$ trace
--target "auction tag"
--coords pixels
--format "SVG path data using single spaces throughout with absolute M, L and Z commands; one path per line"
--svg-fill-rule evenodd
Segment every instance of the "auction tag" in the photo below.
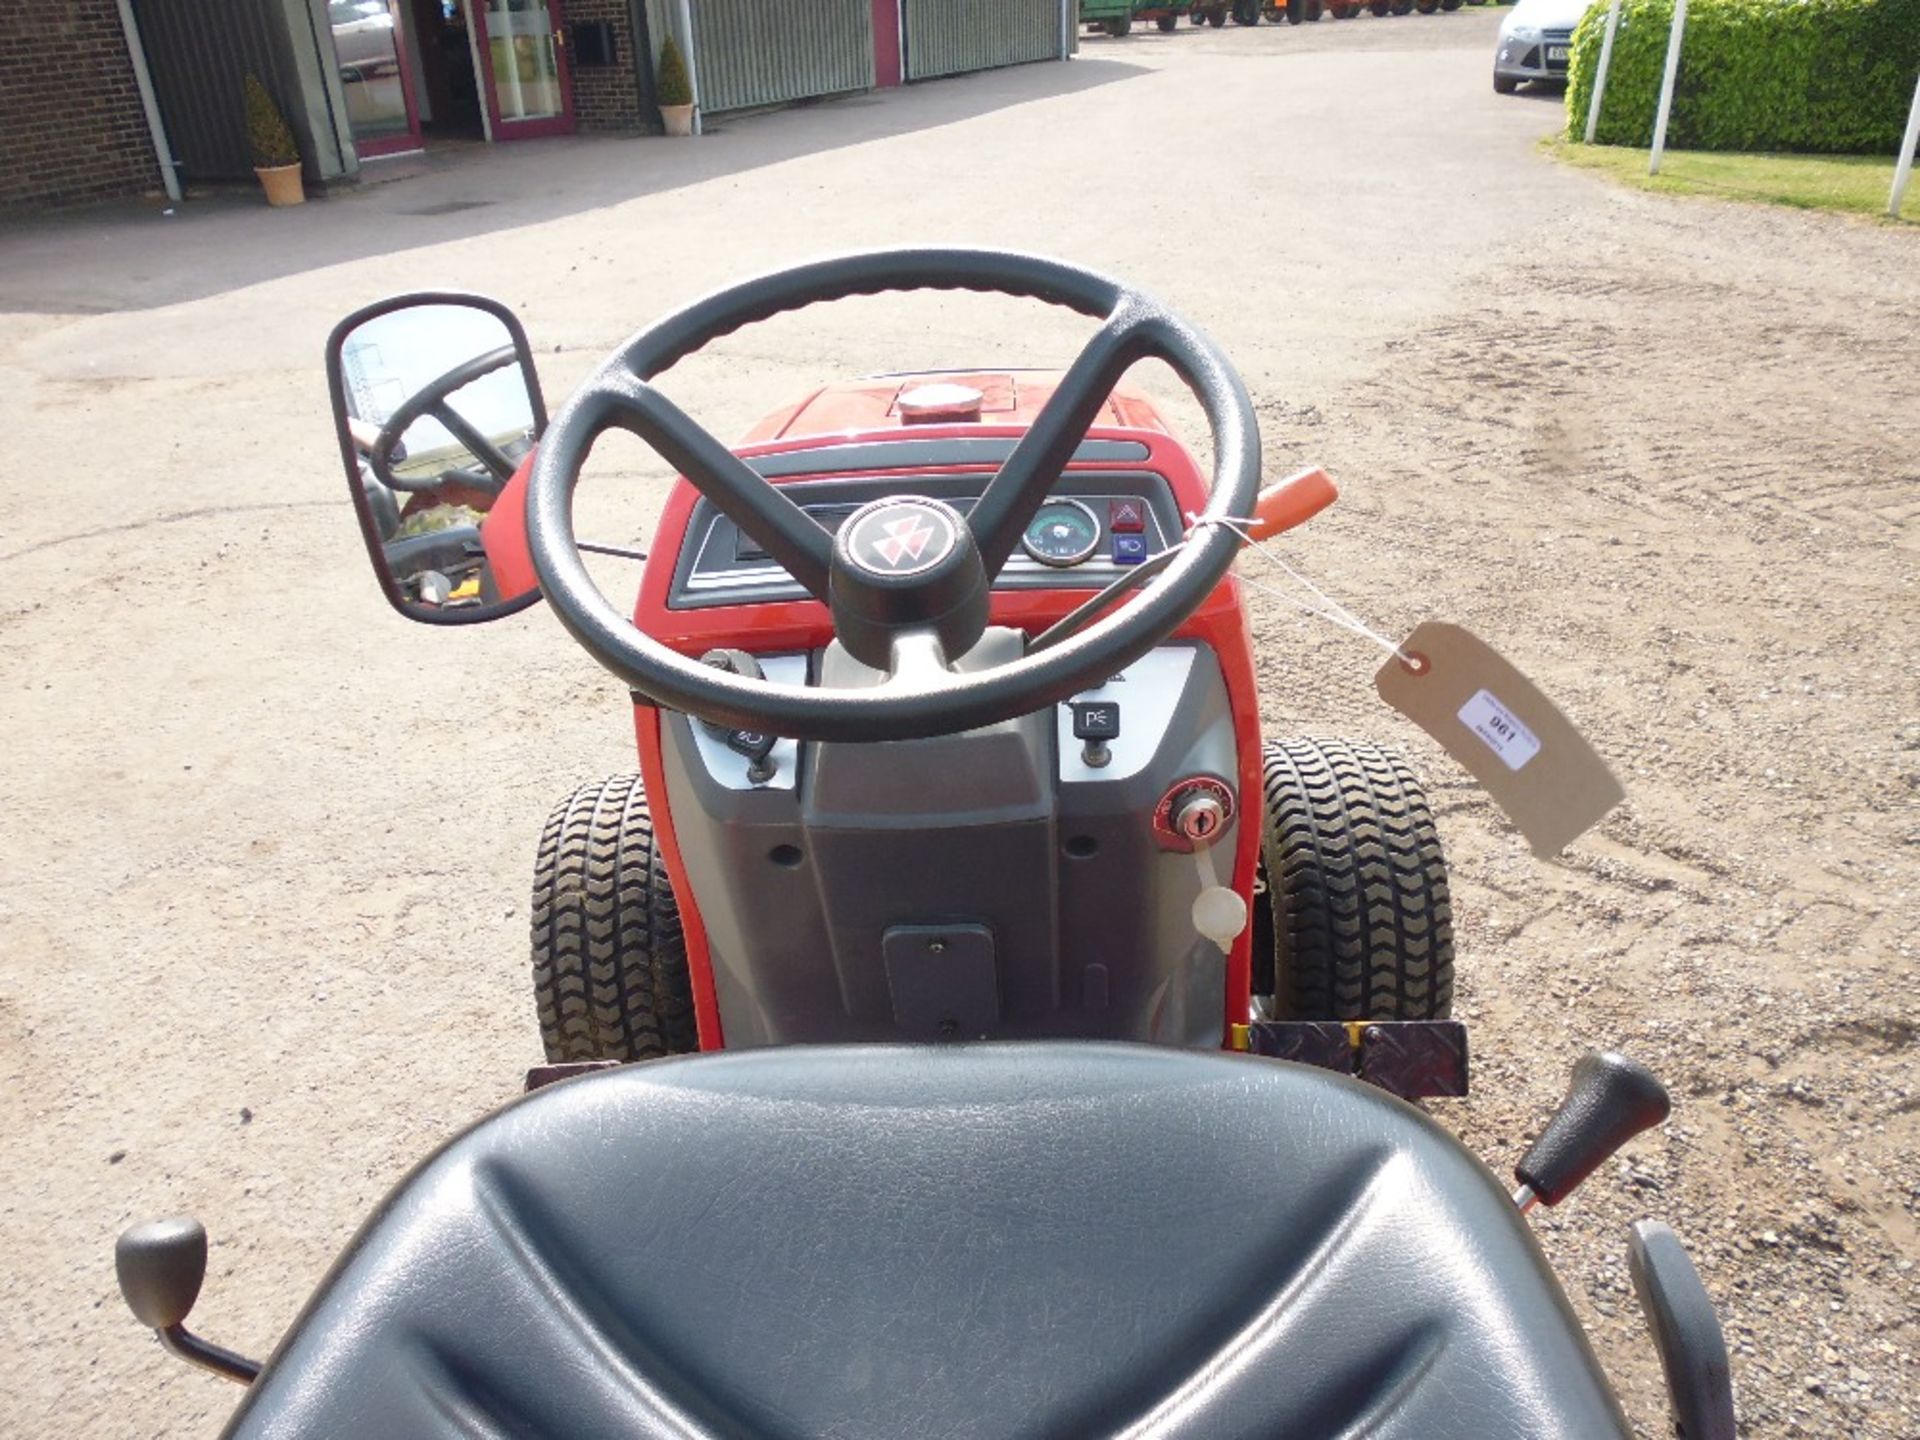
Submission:
M 1525 835 L 1536 855 L 1549 858 L 1594 825 L 1624 798 L 1624 791 L 1610 769 L 1555 705 L 1512 665 L 1470 632 L 1455 625 L 1429 621 L 1418 626 L 1375 676 L 1381 698 L 1427 732 L 1470 772 Z

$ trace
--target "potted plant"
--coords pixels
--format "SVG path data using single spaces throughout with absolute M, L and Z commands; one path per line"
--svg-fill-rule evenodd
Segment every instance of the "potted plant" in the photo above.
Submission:
M 694 97 L 683 57 L 673 38 L 668 35 L 661 46 L 657 66 L 657 92 L 659 105 L 668 136 L 691 136 L 694 110 Z
M 300 156 L 294 137 L 280 109 L 256 75 L 249 73 L 245 80 L 246 128 L 255 171 L 263 187 L 269 204 L 275 206 L 299 205 L 305 201 Z

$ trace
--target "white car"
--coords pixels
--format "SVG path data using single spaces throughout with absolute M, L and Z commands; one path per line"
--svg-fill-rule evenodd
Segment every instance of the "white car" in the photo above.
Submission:
M 1493 88 L 1499 94 L 1511 94 L 1526 81 L 1565 81 L 1567 74 L 1572 32 L 1588 9 L 1590 0 L 1522 0 L 1505 19 L 1499 32 L 1493 74 Z

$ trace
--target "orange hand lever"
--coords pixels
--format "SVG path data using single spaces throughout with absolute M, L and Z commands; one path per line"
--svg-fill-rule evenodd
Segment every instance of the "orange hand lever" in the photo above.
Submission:
M 1321 468 L 1314 466 L 1265 487 L 1259 494 L 1254 507 L 1252 523 L 1245 528 L 1254 541 L 1266 540 L 1302 524 L 1332 504 L 1338 497 L 1337 487 Z

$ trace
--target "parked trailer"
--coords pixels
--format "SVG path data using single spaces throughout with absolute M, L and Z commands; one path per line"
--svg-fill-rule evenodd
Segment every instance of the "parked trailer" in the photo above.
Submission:
M 1191 23 L 1197 26 L 1205 23 L 1217 28 L 1222 27 L 1230 16 L 1238 25 L 1251 26 L 1259 24 L 1263 11 L 1261 0 L 1194 0 L 1190 10 Z M 1273 7 L 1265 7 L 1270 15 Z
M 1193 0 L 1080 0 L 1080 22 L 1084 27 L 1101 31 L 1116 38 L 1129 34 L 1134 21 L 1153 22 L 1162 32 L 1170 32 L 1177 28 L 1179 17 L 1193 9 Z

